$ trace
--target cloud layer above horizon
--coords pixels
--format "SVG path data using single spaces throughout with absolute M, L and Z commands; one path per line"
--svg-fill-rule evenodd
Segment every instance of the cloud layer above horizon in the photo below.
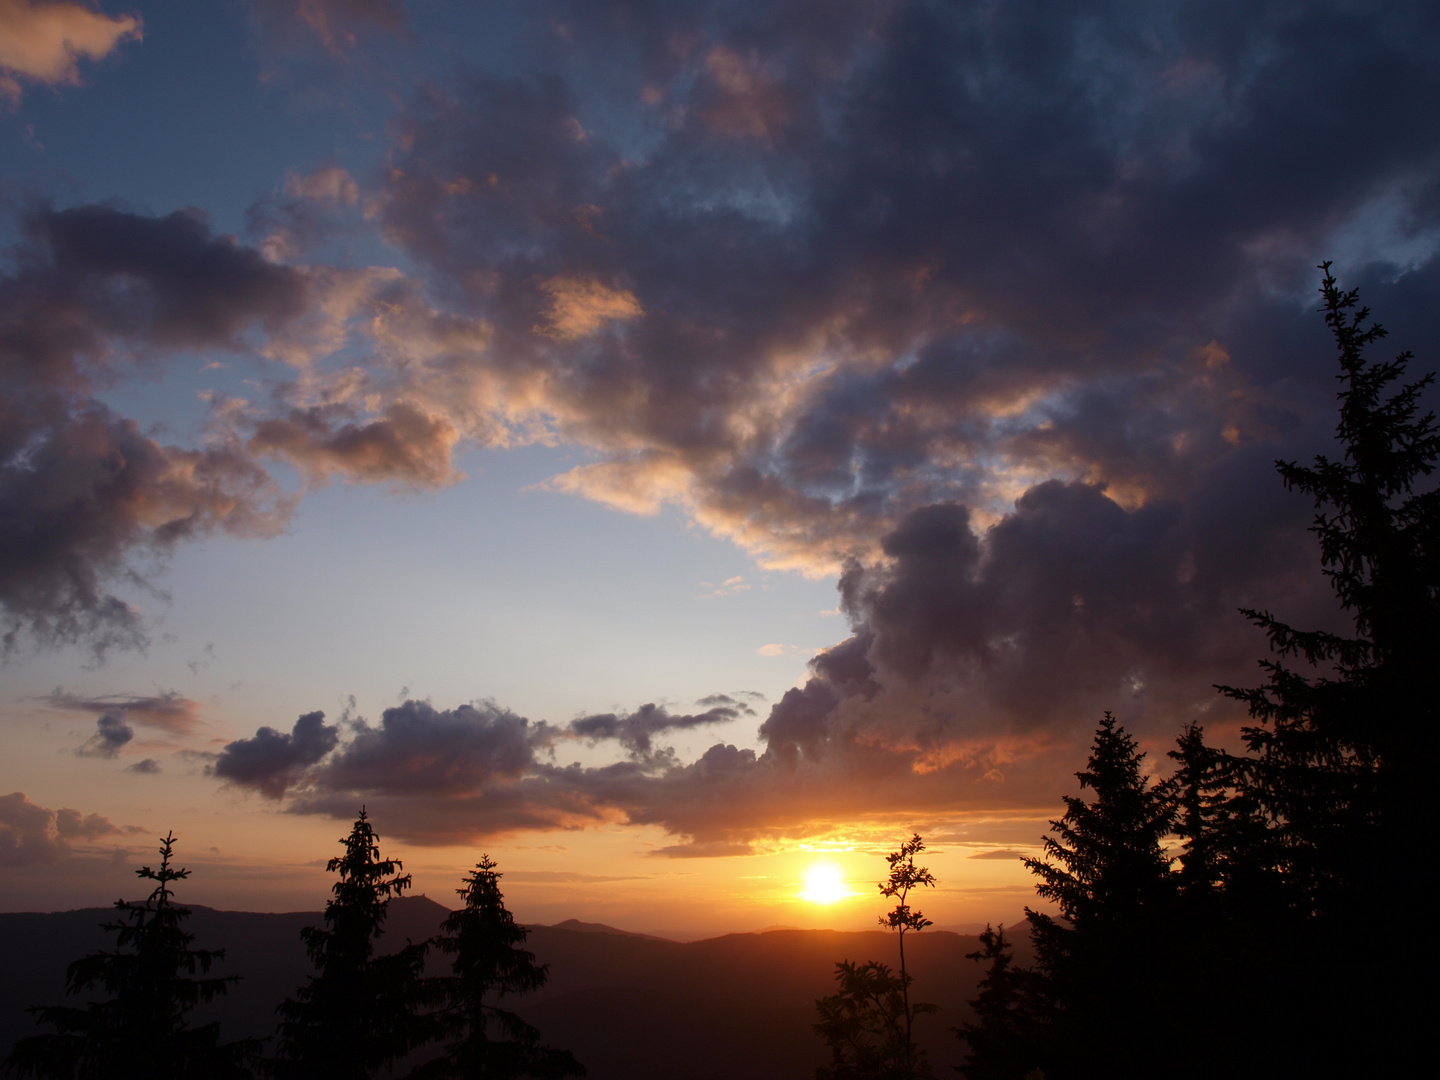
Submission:
M 684 715 L 656 706 L 550 724 L 483 701 L 448 710 L 411 700 L 370 725 L 305 713 L 289 732 L 268 726 L 212 757 L 213 776 L 306 812 L 353 814 L 356 798 L 388 803 L 400 834 L 421 842 L 614 820 L 656 824 L 681 839 L 673 853 L 716 852 L 905 807 L 1038 806 L 1106 707 L 1151 732 L 1225 714 L 1211 684 L 1248 681 L 1262 646 L 1234 610 L 1271 607 L 1299 620 L 1333 619 L 1305 529 L 1312 509 L 1281 491 L 1272 462 L 1328 450 L 1333 424 L 1333 351 L 1313 310 L 1317 261 L 1328 257 L 1428 371 L 1440 307 L 1440 113 L 1440 14 L 1429 3 L 797 3 L 537 4 L 527 11 L 509 64 L 426 73 L 399 96 L 381 165 L 364 173 L 326 159 L 305 163 L 250 209 L 248 237 L 223 236 L 196 210 L 151 214 L 108 203 L 11 202 L 15 239 L 0 276 L 0 599 L 6 650 L 78 642 L 99 652 L 142 644 L 150 629 L 119 588 L 180 543 L 208 535 L 273 536 L 309 492 L 334 482 L 423 491 L 464 482 L 456 457 L 467 449 L 565 444 L 584 456 L 547 486 L 638 515 L 673 508 L 769 569 L 837 579 L 850 636 L 814 657 L 810 679 L 758 717 L 757 751 L 720 742 L 691 762 L 665 749 L 669 733 L 748 717 L 750 703 L 720 699 Z M 425 26 L 398 2 L 250 3 L 256 46 L 276 73 L 325 60 L 357 80 L 375 49 L 424 49 Z M 211 394 L 202 438 L 175 444 L 106 405 L 106 391 L 199 352 L 252 365 L 252 394 Z M 73 81 L 75 55 L 102 55 L 140 30 L 112 19 L 107 41 L 17 68 L 35 81 Z M 98 710 L 86 754 L 123 756 L 138 714 Z M 362 265 L 335 252 L 356 237 L 393 252 L 392 265 Z M 557 754 L 574 742 L 614 749 L 607 764 L 565 764 Z M 3 18 L 58 17 L 59 5 L 0 4 Z

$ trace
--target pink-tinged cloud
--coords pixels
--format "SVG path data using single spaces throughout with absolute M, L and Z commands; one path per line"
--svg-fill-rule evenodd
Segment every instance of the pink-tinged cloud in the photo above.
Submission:
M 143 37 L 143 23 L 139 15 L 125 14 L 110 16 L 71 0 L 0 0 L 0 103 L 18 106 L 26 82 L 49 86 L 74 85 L 80 82 L 79 62 L 83 59 L 98 60 L 112 53 L 122 42 Z
M 200 726 L 200 703 L 173 691 L 143 696 L 118 694 L 89 697 L 70 694 L 58 689 L 43 698 L 49 706 L 66 711 L 87 713 L 99 716 L 114 714 L 122 716 L 126 721 L 144 726 L 174 737 L 184 737 L 194 734 Z
M 58 861 L 72 854 L 75 845 L 91 843 L 104 837 L 134 834 L 143 830 L 132 826 L 118 827 L 101 815 L 93 813 L 87 816 L 74 809 L 51 810 L 32 802 L 22 791 L 0 796 L 0 867 L 17 868 Z

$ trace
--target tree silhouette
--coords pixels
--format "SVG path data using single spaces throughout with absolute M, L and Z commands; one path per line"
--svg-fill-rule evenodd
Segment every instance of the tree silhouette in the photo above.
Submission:
M 1154 982 L 1141 977 L 1156 934 L 1166 927 L 1174 908 L 1175 886 L 1163 841 L 1172 828 L 1174 812 L 1164 790 L 1148 780 L 1141 769 L 1145 756 L 1109 711 L 1097 728 L 1086 769 L 1076 774 L 1082 789 L 1091 789 L 1094 799 L 1065 796 L 1067 811 L 1044 840 L 1044 859 L 1026 858 L 1025 865 L 1041 879 L 1036 893 L 1058 905 L 1061 919 L 1026 909 L 1038 964 L 1044 978 L 1040 990 L 1049 996 L 1048 1040 L 1064 1050 L 1059 1068 L 1054 1057 L 1045 1063 L 1047 1076 L 1131 1075 L 1134 1066 L 1155 1052 L 1169 1024 L 1157 1003 Z
M 1042 879 L 1037 891 L 1060 906 L 1061 920 L 1028 911 L 1039 967 L 1010 984 L 1008 959 L 998 938 L 984 944 L 993 981 L 976 1000 L 977 1021 L 962 1030 L 973 1046 L 967 1076 L 1019 1076 L 1025 1062 L 1039 1060 L 1052 1078 L 1156 1075 L 1210 1077 L 1402 1075 L 1428 1056 L 1426 996 L 1412 991 L 1414 969 L 1427 970 L 1435 955 L 1435 932 L 1428 919 L 1406 920 L 1404 951 L 1372 935 L 1413 892 L 1418 860 L 1428 848 L 1428 809 L 1440 697 L 1440 491 L 1433 482 L 1440 446 L 1435 414 L 1419 410 L 1434 375 L 1404 382 L 1410 352 L 1373 365 L 1363 353 L 1386 334 L 1351 291 L 1341 291 L 1328 263 L 1322 264 L 1322 312 L 1339 351 L 1339 458 L 1316 456 L 1312 467 L 1277 461 L 1285 486 L 1313 497 L 1322 571 L 1354 624 L 1352 635 L 1297 629 L 1267 611 L 1243 610 L 1270 638 L 1265 686 L 1220 691 L 1247 704 L 1254 724 L 1242 730 L 1249 753 L 1237 756 L 1207 745 L 1199 726 L 1186 727 L 1170 755 L 1177 769 L 1162 786 L 1145 782 L 1136 746 L 1106 713 L 1080 784 L 1095 791 L 1093 802 L 1071 797 L 1041 860 L 1026 861 Z M 1183 843 L 1175 873 L 1161 843 L 1170 827 Z M 1166 963 L 1155 962 L 1156 942 L 1164 942 Z
M 914 1054 L 905 1030 L 909 1009 L 904 993 L 904 980 L 883 963 L 841 961 L 836 964 L 837 993 L 815 1001 L 820 1020 L 812 1026 L 831 1049 L 832 1061 L 815 1069 L 816 1080 L 897 1080 L 917 1075 L 912 1068 Z M 933 1011 L 933 1007 L 919 1006 L 922 1010 Z
M 915 865 L 915 856 L 925 849 L 922 838 L 916 833 L 897 850 L 886 856 L 890 869 L 888 877 L 877 886 L 883 896 L 897 900 L 896 907 L 879 919 L 881 925 L 898 932 L 900 965 L 898 974 L 877 961 L 858 965 L 846 960 L 836 964 L 837 994 L 816 1000 L 820 1020 L 812 1026 L 832 1050 L 832 1064 L 816 1068 L 816 1080 L 845 1080 L 868 1077 L 902 1080 L 932 1075 L 924 1053 L 914 1045 L 913 1028 L 914 1017 L 939 1011 L 934 1004 L 910 1002 L 909 989 L 913 979 L 905 965 L 904 934 L 920 931 L 933 923 L 909 905 L 910 892 L 919 887 L 934 887 L 937 881 L 927 868 Z
M 504 904 L 496 864 L 486 853 L 458 891 L 465 904 L 447 918 L 433 944 L 452 958 L 453 975 L 435 980 L 442 1002 L 442 1022 L 448 1037 L 443 1057 L 422 1074 L 427 1077 L 488 1078 L 532 1077 L 551 1078 L 585 1075 L 585 1069 L 570 1052 L 542 1046 L 539 1031 L 496 1001 L 539 989 L 548 979 L 548 965 L 536 964 L 534 954 L 522 948 L 529 930 L 517 924 Z
M 1350 1043 L 1353 1060 L 1331 1050 L 1313 1050 L 1310 1067 L 1373 1070 L 1387 1049 L 1401 1062 L 1427 1021 L 1417 997 L 1405 991 L 1404 960 L 1391 949 L 1356 949 L 1353 935 L 1386 919 L 1397 898 L 1411 894 L 1415 856 L 1427 849 L 1431 774 L 1437 750 L 1437 697 L 1440 685 L 1440 494 L 1430 482 L 1440 455 L 1440 434 L 1434 412 L 1420 413 L 1421 397 L 1434 381 L 1433 373 L 1405 383 L 1410 351 L 1382 364 L 1368 361 L 1364 352 L 1387 334 L 1359 304 L 1358 290 L 1341 291 L 1328 262 L 1321 264 L 1324 318 L 1339 352 L 1339 459 L 1318 455 L 1310 467 L 1276 461 L 1285 486 L 1313 497 L 1322 570 L 1353 625 L 1353 635 L 1297 629 L 1267 611 L 1243 611 L 1269 638 L 1273 658 L 1261 662 L 1269 681 L 1259 688 L 1219 688 L 1245 703 L 1257 724 L 1243 730 L 1251 755 L 1242 761 L 1239 785 L 1258 802 L 1268 820 L 1271 875 L 1282 898 L 1271 913 L 1287 942 L 1290 982 L 1273 988 L 1272 996 L 1288 1006 L 1283 1022 L 1300 1045 L 1321 1046 L 1340 1024 L 1365 1036 Z M 1434 931 L 1423 924 L 1412 931 L 1427 962 L 1435 955 Z
M 910 1005 L 909 990 L 912 979 L 907 970 L 904 947 L 906 932 L 918 932 L 934 923 L 909 906 L 909 892 L 920 887 L 934 887 L 937 881 L 927 868 L 915 866 L 915 856 L 925 848 L 920 834 L 913 834 L 911 840 L 903 843 L 900 849 L 887 855 L 890 872 L 886 881 L 879 883 L 880 892 L 888 899 L 897 899 L 896 907 L 880 919 L 881 925 L 898 933 L 901 993 L 904 1001 L 905 1051 L 908 1075 L 928 1074 L 928 1066 L 917 1072 L 922 1063 L 914 1045 L 912 1034 L 913 1021 L 916 1014 L 937 1011 L 934 1005 Z
M 1260 724 L 1245 730 L 1247 741 L 1260 760 L 1264 794 L 1286 842 L 1286 873 L 1313 912 L 1349 912 L 1356 882 L 1388 866 L 1421 838 L 1431 760 L 1436 747 L 1437 699 L 1440 683 L 1440 493 L 1432 486 L 1418 493 L 1415 486 L 1434 472 L 1440 453 L 1440 434 L 1433 411 L 1418 416 L 1421 395 L 1434 381 L 1433 373 L 1394 389 L 1413 355 L 1408 351 L 1385 363 L 1370 363 L 1363 352 L 1387 333 L 1359 303 L 1357 290 L 1341 292 L 1327 262 L 1322 264 L 1323 313 L 1340 353 L 1339 461 L 1319 454 L 1311 467 L 1276 461 L 1285 486 L 1312 496 L 1317 511 L 1310 530 L 1319 538 L 1322 569 L 1354 626 L 1354 636 L 1296 629 L 1267 611 L 1243 611 L 1267 633 L 1275 659 L 1262 662 L 1269 684 L 1252 689 L 1220 688 L 1246 703 Z M 1308 677 L 1285 665 L 1297 658 L 1319 673 Z
M 189 870 L 172 868 L 175 839 L 170 832 L 161 840 L 159 869 L 142 866 L 135 874 L 156 886 L 143 902 L 116 901 L 117 921 L 101 924 L 106 933 L 115 934 L 115 949 L 91 953 L 69 964 L 66 993 L 74 997 L 100 988 L 109 999 L 89 1002 L 85 1007 L 57 1006 L 31 1008 L 41 1022 L 56 1030 L 19 1040 L 4 1063 L 5 1071 L 19 1076 L 76 1080 L 125 1080 L 146 1075 L 188 1080 L 223 1080 L 248 1076 L 260 1050 L 257 1039 L 220 1044 L 218 1022 L 190 1029 L 185 1014 L 223 994 L 241 976 L 205 977 L 226 951 L 191 948 L 195 936 L 181 927 L 192 911 L 173 902 L 172 883 L 188 878 Z
M 966 959 L 987 964 L 986 974 L 981 979 L 978 996 L 969 1002 L 976 1017 L 952 1029 L 967 1044 L 967 1060 L 958 1070 L 971 1080 L 1014 1080 L 1027 1074 L 1038 1059 L 1039 1030 L 1032 1008 L 1035 997 L 1035 974 L 1013 966 L 1012 943 L 1006 938 L 1003 925 L 996 930 L 988 924 L 979 938 L 981 949 L 966 955 Z
M 325 930 L 309 926 L 300 932 L 316 974 L 277 1010 L 281 1017 L 277 1058 L 271 1065 L 277 1077 L 310 1080 L 364 1080 L 426 1042 L 435 1030 L 433 1021 L 420 1013 L 427 996 L 423 973 L 427 944 L 410 944 L 392 954 L 375 956 L 375 943 L 382 935 L 389 901 L 411 887 L 411 875 L 399 875 L 400 861 L 381 858 L 376 837 L 363 807 L 348 836 L 340 840 L 345 852 L 327 863 L 327 871 L 339 874 L 324 912 Z

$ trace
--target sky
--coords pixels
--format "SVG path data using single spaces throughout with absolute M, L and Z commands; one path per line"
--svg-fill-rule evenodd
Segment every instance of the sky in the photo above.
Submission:
M 50 910 L 111 903 L 169 829 L 191 874 L 181 900 L 247 910 L 319 909 L 331 884 L 323 866 L 361 807 L 423 893 L 445 902 L 483 851 L 498 860 L 510 908 L 531 923 L 575 918 L 682 937 L 783 926 L 873 927 L 884 854 L 918 831 L 939 884 L 919 905 L 939 926 L 1014 920 L 1035 897 L 1026 869 L 1106 709 L 1138 737 L 1156 776 L 1185 723 L 1234 750 L 1245 715 L 1214 686 L 1255 684 L 1267 644 L 1237 609 L 1265 608 L 1298 625 L 1342 628 L 1307 527 L 1314 508 L 1280 484 L 1273 463 L 1334 452 L 1336 352 L 1315 309 L 1323 259 L 1427 371 L 1440 322 L 1440 8 L 1425 2 L 844 2 L 446 2 L 442 0 L 0 0 L 0 911 Z

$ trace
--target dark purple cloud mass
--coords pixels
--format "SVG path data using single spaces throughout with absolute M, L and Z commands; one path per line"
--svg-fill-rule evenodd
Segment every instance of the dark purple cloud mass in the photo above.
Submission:
M 324 724 L 324 712 L 316 711 L 299 716 L 289 734 L 263 725 L 253 738 L 234 741 L 226 746 L 208 769 L 211 774 L 236 785 L 254 788 L 270 798 L 279 799 L 302 778 L 306 770 L 321 760 L 339 744 L 339 727 Z
M 304 282 L 295 274 L 212 232 L 200 216 L 184 211 L 156 219 L 100 205 L 57 210 L 41 204 L 20 215 L 21 240 L 10 253 L 10 271 L 0 276 L 0 624 L 7 652 L 26 634 L 44 642 L 84 641 L 97 651 L 144 642 L 145 629 L 136 611 L 109 590 L 112 580 L 136 573 L 129 555 L 138 548 L 162 554 L 179 540 L 220 531 L 246 536 L 273 533 L 283 521 L 287 504 L 263 467 L 239 444 L 222 436 L 197 449 L 163 445 L 92 396 L 151 358 L 179 348 L 238 348 L 247 329 L 276 330 L 300 313 L 307 303 Z
M 356 798 L 387 802 L 402 834 L 424 841 L 609 820 L 656 823 L 683 839 L 672 853 L 735 850 L 754 836 L 915 806 L 1032 806 L 1105 707 L 1141 733 L 1174 731 L 1184 719 L 1234 720 L 1210 685 L 1248 681 L 1263 644 L 1233 612 L 1254 605 L 1312 624 L 1333 617 L 1306 530 L 1310 508 L 1279 489 L 1272 462 L 1332 449 L 1334 351 L 1315 312 L 1316 263 L 1327 257 L 1427 370 L 1440 323 L 1440 9 L 1423 2 L 796 3 L 548 3 L 509 13 L 504 67 L 458 67 L 402 96 L 382 168 L 356 177 L 328 160 L 256 206 L 254 248 L 217 235 L 191 213 L 151 219 L 106 207 L 29 210 L 0 291 L 0 595 L 8 634 L 112 644 L 141 634 L 134 616 L 108 589 L 133 552 L 212 532 L 273 530 L 288 505 L 264 466 L 279 458 L 306 478 L 424 488 L 458 482 L 457 450 L 561 440 L 589 456 L 550 486 L 636 513 L 671 505 L 772 568 L 837 575 L 851 636 L 815 658 L 811 677 L 773 706 L 752 749 L 719 743 L 690 763 L 656 749 L 663 733 L 737 718 L 731 703 L 680 716 L 653 707 L 554 726 L 483 704 L 444 711 L 413 701 L 344 736 L 320 721 L 230 744 L 214 772 L 312 812 L 353 814 Z M 247 346 L 296 368 L 261 402 L 216 412 L 213 441 L 195 449 L 163 446 L 93 400 L 93 387 L 168 349 Z M 399 3 L 253 3 L 258 32 L 295 27 L 358 71 L 378 38 L 412 27 Z M 323 265 L 326 237 L 373 228 L 407 270 Z M 570 740 L 614 746 L 618 761 L 580 767 L 551 757 Z

